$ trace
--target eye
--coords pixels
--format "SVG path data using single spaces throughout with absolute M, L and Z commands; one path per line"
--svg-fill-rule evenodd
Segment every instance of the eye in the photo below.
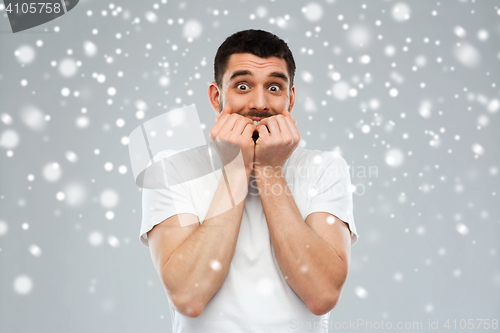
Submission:
M 268 89 L 274 92 L 277 92 L 281 90 L 280 86 L 276 85 L 273 85 L 268 88 Z
M 245 84 L 241 83 L 243 84 L 238 84 L 236 88 L 240 90 L 247 90 L 249 88 L 247 84 Z

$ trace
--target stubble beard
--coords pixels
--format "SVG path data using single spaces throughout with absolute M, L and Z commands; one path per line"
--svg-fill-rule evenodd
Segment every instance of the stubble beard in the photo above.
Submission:
M 222 112 L 223 108 L 224 109 L 223 103 L 222 99 L 223 101 L 222 94 L 221 96 L 221 100 L 219 104 L 219 113 Z M 291 107 L 290 103 L 287 109 L 287 111 L 291 112 L 290 111 L 290 105 Z

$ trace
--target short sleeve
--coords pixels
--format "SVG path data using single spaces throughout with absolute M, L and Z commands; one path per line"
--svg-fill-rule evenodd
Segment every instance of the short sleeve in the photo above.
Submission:
M 316 155 L 311 163 L 316 163 L 317 165 L 314 170 L 309 189 L 309 204 L 307 209 L 306 216 L 315 212 L 326 212 L 335 216 L 349 225 L 351 240 L 351 246 L 357 242 L 358 236 L 354 220 L 353 211 L 353 203 L 351 182 L 348 165 L 341 155 L 331 152 L 323 152 L 322 155 Z
M 190 213 L 198 216 L 191 197 L 189 184 L 183 183 L 170 186 L 163 185 L 153 189 L 147 188 L 142 188 L 142 218 L 140 232 L 140 240 L 143 245 L 149 247 L 147 236 L 147 233 L 156 225 L 162 222 L 169 217 L 182 213 Z M 166 184 L 165 180 L 162 184 Z

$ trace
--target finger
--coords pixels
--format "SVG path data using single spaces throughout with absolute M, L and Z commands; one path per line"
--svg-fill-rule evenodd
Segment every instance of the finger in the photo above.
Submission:
M 224 114 L 230 114 L 231 112 L 231 108 L 230 106 L 226 106 L 219 114 L 219 116 L 223 115 Z
M 286 119 L 292 133 L 294 137 L 294 139 L 299 137 L 299 132 L 296 126 L 297 122 L 297 120 L 293 119 L 290 115 L 289 111 L 287 110 L 286 110 L 283 112 L 285 120 Z M 292 123 L 293 120 L 293 125 Z
M 260 126 L 263 126 L 264 130 L 265 128 L 268 133 L 269 133 L 270 129 L 269 131 L 268 122 L 269 118 L 266 118 L 260 121 L 259 122 L 257 126 L 257 128 L 258 130 Z
M 215 124 L 212 128 L 209 135 L 211 140 L 214 141 L 215 137 L 217 137 L 221 129 L 224 125 L 231 112 L 231 108 L 229 106 L 225 108 L 216 116 L 216 122 Z
M 231 135 L 234 133 L 238 134 L 236 135 L 241 135 L 241 134 L 243 130 L 244 126 L 238 127 L 237 129 L 237 121 L 241 121 L 242 124 L 251 123 L 253 124 L 253 121 L 238 114 L 234 113 L 227 116 L 226 115 L 226 120 L 222 126 L 218 134 L 219 136 L 223 133 L 227 136 Z
M 276 116 L 272 116 L 272 117 L 267 118 L 267 126 L 269 129 L 270 135 L 273 136 L 273 135 L 277 137 L 277 138 L 281 138 L 281 133 L 280 129 L 276 120 Z
M 246 124 L 243 131 L 242 136 L 246 138 L 249 138 L 252 142 L 253 144 L 253 141 L 252 137 L 255 130 L 256 130 L 256 126 L 252 123 L 250 124 Z
M 299 140 L 300 136 L 300 134 L 298 128 L 296 126 L 296 120 L 294 124 L 290 124 L 289 122 L 291 132 L 293 136 L 294 140 Z M 290 121 L 289 118 L 288 120 Z
M 289 129 L 290 130 L 289 135 L 291 135 L 292 141 L 292 145 L 296 145 L 295 146 L 300 142 L 301 138 L 300 134 L 297 128 L 294 124 L 291 124 L 291 120 L 288 118 L 286 117 L 282 119 L 286 122 L 287 121 L 288 121 Z M 286 135 L 283 135 L 283 139 L 287 139 Z
M 232 131 L 233 131 L 234 126 L 238 118 L 236 115 L 223 115 L 224 118 L 220 120 L 224 122 L 222 125 L 218 134 L 219 135 L 222 133 L 228 133 Z
M 282 138 L 285 139 L 289 137 L 291 137 L 293 141 L 293 136 L 289 123 L 289 119 L 286 118 L 282 116 L 276 116 L 276 121 L 278 124 L 281 134 Z
M 293 121 L 296 125 L 297 121 L 297 120 L 293 118 L 288 110 L 284 110 L 283 112 L 283 116 L 288 119 L 288 118 L 292 120 L 293 120 Z
M 242 135 L 243 131 L 246 129 L 246 126 L 251 125 L 254 130 L 256 126 L 254 124 L 252 119 L 246 118 L 242 116 L 241 118 L 237 120 L 234 126 L 233 131 L 234 132 L 238 135 Z
M 225 107 L 216 117 L 216 124 L 214 125 L 214 129 L 216 132 L 217 134 L 220 130 L 220 129 L 224 124 L 227 119 L 227 118 L 231 113 L 231 108 L 229 107 Z
M 222 115 L 226 114 L 230 114 L 231 112 L 231 108 L 228 106 L 226 106 L 218 115 L 217 113 L 216 119 L 220 118 Z
M 268 138 L 270 134 L 265 124 L 261 125 L 259 123 L 259 126 L 257 126 L 257 130 L 259 134 L 259 139 L 258 137 L 257 142 L 262 139 L 264 138 Z

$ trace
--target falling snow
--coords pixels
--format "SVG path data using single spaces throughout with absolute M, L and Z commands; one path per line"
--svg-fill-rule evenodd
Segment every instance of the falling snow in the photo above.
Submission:
M 129 134 L 134 128 L 166 112 L 190 104 L 196 104 L 206 137 L 214 122 L 214 113 L 207 101 L 207 86 L 213 79 L 213 58 L 219 44 L 231 33 L 244 26 L 266 29 L 285 39 L 292 50 L 297 66 L 295 80 L 296 100 L 292 114 L 302 135 L 298 148 L 340 152 L 350 167 L 356 224 L 361 239 L 352 253 L 349 279 L 342 297 L 347 311 L 400 320 L 411 311 L 414 318 L 427 322 L 428 317 L 484 318 L 498 313 L 498 305 L 486 302 L 491 312 L 479 313 L 466 304 L 467 294 L 483 300 L 497 297 L 500 290 L 499 243 L 499 172 L 498 137 L 500 101 L 499 70 L 500 6 L 495 2 L 467 0 L 431 2 L 405 1 L 313 1 L 286 3 L 277 1 L 237 2 L 180 2 L 163 0 L 134 6 L 130 2 L 86 4 L 85 9 L 38 27 L 41 32 L 0 38 L 0 166 L 0 261 L 7 265 L 0 282 L 11 294 L 9 316 L 24 306 L 23 299 L 34 299 L 47 293 L 68 303 L 86 304 L 107 315 L 126 309 L 115 290 L 117 270 L 123 283 L 130 282 L 128 267 L 134 267 L 134 286 L 143 295 L 161 291 L 143 261 L 132 255 L 128 246 L 136 242 L 142 207 L 128 154 Z M 262 298 L 272 297 L 282 288 L 275 281 L 262 277 L 248 290 Z M 60 268 L 63 279 L 48 279 L 45 269 Z M 223 264 L 214 259 L 204 265 L 219 273 Z M 175 128 L 185 120 L 171 113 L 167 119 Z M 178 131 L 174 128 L 162 133 L 167 140 L 176 140 Z M 313 269 L 308 263 L 296 266 L 296 271 L 306 274 Z M 327 217 L 325 228 L 338 229 L 335 218 Z M 5 6 L 0 4 L 0 14 L 5 15 Z M 54 308 L 58 314 L 68 309 Z

